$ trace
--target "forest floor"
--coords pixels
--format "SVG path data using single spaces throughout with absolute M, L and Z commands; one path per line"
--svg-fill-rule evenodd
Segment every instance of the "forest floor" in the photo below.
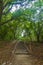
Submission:
M 4 44 L 0 43 L 0 65 L 43 65 L 43 44 L 42 44 L 38 46 L 34 46 L 33 50 L 33 54 L 32 55 L 30 54 L 15 54 L 14 51 L 15 44 L 13 43 L 2 43 Z

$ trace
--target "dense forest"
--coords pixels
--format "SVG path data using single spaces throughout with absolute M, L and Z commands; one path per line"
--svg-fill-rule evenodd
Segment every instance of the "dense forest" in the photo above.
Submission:
M 0 0 L 0 65 L 43 65 L 43 0 Z
M 0 40 L 7 40 L 5 41 L 14 40 L 19 40 L 26 41 L 24 40 L 29 41 L 33 41 L 42 42 L 43 40 L 43 0 L 0 0 Z

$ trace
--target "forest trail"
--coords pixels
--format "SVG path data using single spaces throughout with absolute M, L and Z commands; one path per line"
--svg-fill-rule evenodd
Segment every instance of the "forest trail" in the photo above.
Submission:
M 34 55 L 30 55 L 30 54 L 16 54 L 13 52 L 14 51 L 14 44 L 2 44 L 2 46 L 0 47 L 0 65 L 43 65 L 43 46 L 41 46 L 35 49 L 35 51 L 34 54 L 36 54 L 36 57 Z M 40 56 L 40 54 L 42 54 L 42 56 L 38 58 L 37 54 L 39 54 L 39 56 Z M 38 52 L 39 50 L 40 52 Z M 40 49 L 39 49 L 40 48 Z M 36 51 L 37 51 L 37 52 Z M 41 52 L 42 52 L 42 53 Z M 40 54 L 39 54 L 40 53 Z

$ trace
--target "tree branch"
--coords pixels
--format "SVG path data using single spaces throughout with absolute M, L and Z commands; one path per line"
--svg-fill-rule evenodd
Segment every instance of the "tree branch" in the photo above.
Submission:
M 12 16 L 12 18 L 2 23 L 0 23 L 0 26 L 4 25 L 5 24 L 13 20 L 20 16 L 14 17 Z M 22 14 L 25 15 L 25 14 Z M 21 16 L 21 15 L 20 15 Z
M 11 8 L 8 9 L 6 13 L 5 11 L 3 14 L 4 15 L 8 14 L 10 10 L 11 10 L 13 5 L 12 4 Z
M 0 27 L 1 26 L 15 19 L 16 18 L 12 18 L 2 23 L 0 23 Z

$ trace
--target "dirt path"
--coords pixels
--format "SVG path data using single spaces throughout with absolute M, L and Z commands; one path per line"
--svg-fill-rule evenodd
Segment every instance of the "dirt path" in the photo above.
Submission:
M 15 54 L 11 52 L 14 51 L 14 44 L 11 44 L 11 45 L 9 44 L 9 45 L 4 45 L 0 47 L 0 65 L 43 65 L 43 57 L 41 59 L 40 58 L 39 59 L 38 58 L 31 55 L 27 55 L 26 54 L 24 55 L 24 54 Z M 43 56 L 43 51 L 42 51 L 43 50 L 43 46 L 39 47 L 38 49 L 36 48 L 37 50 L 35 51 L 36 54 L 36 51 L 37 51 L 37 53 L 39 54 L 38 51 L 40 51 L 40 54 L 41 54 L 41 51 Z M 40 48 L 40 50 L 38 50 Z M 37 50 L 38 50 L 38 51 Z
M 37 62 L 37 59 L 34 58 L 30 55 L 16 55 L 15 64 L 16 65 L 35 65 L 35 62 Z
M 14 54 L 11 56 L 7 54 L 6 56 L 4 55 L 0 60 L 0 62 L 1 60 L 0 65 L 35 65 L 36 62 L 37 64 L 37 59 L 33 57 L 30 55 L 14 55 Z
M 6 58 L 5 55 L 1 60 L 0 65 L 43 65 L 43 61 L 40 61 L 40 62 L 36 59 L 38 58 L 33 57 L 30 55 L 14 55 L 12 56 L 8 55 L 10 56 L 9 58 L 7 54 Z

